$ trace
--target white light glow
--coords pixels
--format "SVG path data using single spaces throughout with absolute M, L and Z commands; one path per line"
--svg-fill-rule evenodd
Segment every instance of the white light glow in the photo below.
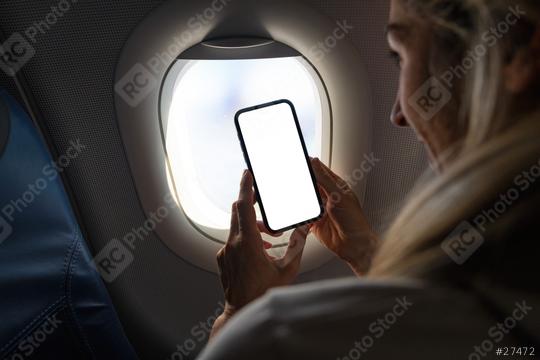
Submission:
M 307 68 L 308 64 L 301 57 L 287 58 L 244 60 L 177 60 L 183 68 L 175 82 L 165 130 L 165 139 L 172 177 L 180 203 L 185 213 L 194 223 L 207 228 L 224 230 L 229 228 L 231 204 L 237 199 L 240 177 L 246 167 L 234 124 L 234 115 L 240 109 L 280 99 L 289 99 L 295 106 L 310 156 L 320 157 L 322 145 L 322 106 L 318 87 L 312 74 Z

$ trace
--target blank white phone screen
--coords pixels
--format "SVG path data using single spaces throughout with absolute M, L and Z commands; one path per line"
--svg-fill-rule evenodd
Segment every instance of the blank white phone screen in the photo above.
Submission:
M 279 103 L 274 105 L 242 113 L 238 116 L 238 122 L 257 186 L 268 225 L 272 231 L 280 230 L 319 217 L 321 209 L 313 181 L 304 152 L 291 107 L 286 103 Z

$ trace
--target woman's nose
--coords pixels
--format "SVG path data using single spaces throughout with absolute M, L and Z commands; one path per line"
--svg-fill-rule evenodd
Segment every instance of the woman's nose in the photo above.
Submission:
M 399 127 L 408 127 L 409 125 L 402 111 L 400 102 L 399 97 L 399 95 L 398 95 L 392 110 L 391 116 L 391 120 L 393 124 Z

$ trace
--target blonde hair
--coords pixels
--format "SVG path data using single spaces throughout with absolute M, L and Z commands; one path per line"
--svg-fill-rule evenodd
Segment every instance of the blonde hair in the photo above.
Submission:
M 462 128 L 462 140 L 457 148 L 456 160 L 438 177 L 411 198 L 387 232 L 373 261 L 370 276 L 441 277 L 460 277 L 464 272 L 480 272 L 494 276 L 496 272 L 489 261 L 500 261 L 508 250 L 512 232 L 518 233 L 517 225 L 535 227 L 533 216 L 540 203 L 540 192 L 532 183 L 525 189 L 516 185 L 516 177 L 535 166 L 540 166 L 540 117 L 538 107 L 512 115 L 510 102 L 502 96 L 502 67 L 518 47 L 527 45 L 540 21 L 540 3 L 536 0 L 403 0 L 424 18 L 431 22 L 434 30 L 434 44 L 436 51 L 449 52 L 440 56 L 452 59 L 458 58 L 484 41 L 484 33 L 504 19 L 511 5 L 519 5 L 526 12 L 517 26 L 508 33 L 508 38 L 489 48 L 484 56 L 478 59 L 464 81 L 460 101 L 460 115 L 454 125 Z M 445 240 L 458 237 L 453 231 L 456 227 L 474 225 L 474 219 L 495 204 L 503 193 L 514 187 L 521 191 L 518 198 L 494 222 L 488 221 L 483 229 L 477 230 L 486 243 L 462 266 L 457 266 L 441 246 Z M 455 45 L 450 49 L 441 49 L 440 43 L 445 40 Z M 522 237 L 511 241 L 531 241 Z M 532 92 L 533 101 L 539 95 Z

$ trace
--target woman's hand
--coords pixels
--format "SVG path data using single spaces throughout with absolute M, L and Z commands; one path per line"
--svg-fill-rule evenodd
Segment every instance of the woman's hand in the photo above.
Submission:
M 309 227 L 305 226 L 295 229 L 291 236 L 289 245 L 283 257 L 276 259 L 267 254 L 265 249 L 272 246 L 261 238 L 261 231 L 268 232 L 262 223 L 257 223 L 254 202 L 253 179 L 251 173 L 246 170 L 242 178 L 240 192 L 238 201 L 233 204 L 232 211 L 230 233 L 226 245 L 217 253 L 217 259 L 220 272 L 220 278 L 224 289 L 226 303 L 224 312 L 215 322 L 211 337 L 215 334 L 231 316 L 247 304 L 261 296 L 270 288 L 290 284 L 297 275 Z
M 365 275 L 369 269 L 378 242 L 376 234 L 372 230 L 354 193 L 347 183 L 327 167 L 318 159 L 312 159 L 312 165 L 325 205 L 325 213 L 322 219 L 312 226 L 311 231 L 326 247 L 348 263 L 355 273 L 359 276 Z

